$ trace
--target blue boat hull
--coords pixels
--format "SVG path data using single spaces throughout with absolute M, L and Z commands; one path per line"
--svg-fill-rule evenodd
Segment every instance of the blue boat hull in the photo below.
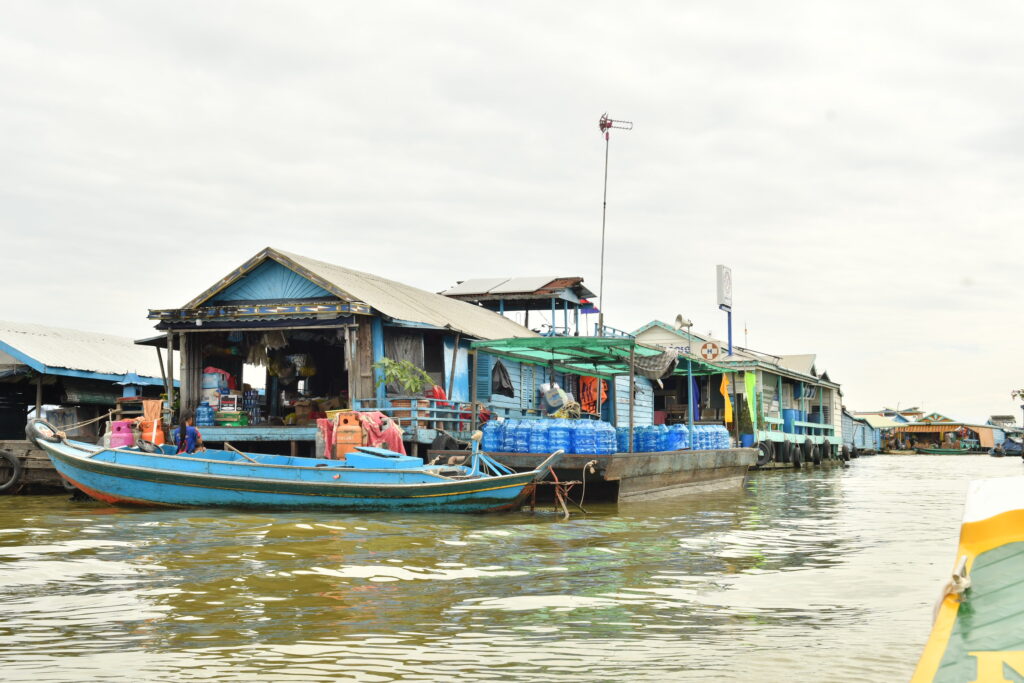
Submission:
M 546 475 L 554 461 L 534 471 L 500 476 L 467 476 L 465 468 L 353 469 L 342 462 L 255 454 L 248 456 L 218 450 L 183 457 L 166 453 L 152 454 L 132 449 L 106 449 L 70 442 L 41 442 L 61 476 L 92 497 L 115 504 L 182 507 L 218 507 L 291 510 L 320 509 L 363 511 L 398 511 L 483 512 L 518 508 L 531 492 L 536 481 Z

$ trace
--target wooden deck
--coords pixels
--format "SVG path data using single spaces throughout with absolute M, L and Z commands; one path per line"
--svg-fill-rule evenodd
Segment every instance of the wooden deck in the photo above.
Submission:
M 11 494 L 29 491 L 64 491 L 63 481 L 57 472 L 46 453 L 32 445 L 26 440 L 0 440 L 0 448 L 18 457 L 23 467 L 20 483 L 7 492 Z

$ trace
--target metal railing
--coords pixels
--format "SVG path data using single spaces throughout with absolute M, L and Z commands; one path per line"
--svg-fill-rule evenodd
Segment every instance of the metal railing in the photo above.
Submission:
M 407 434 L 414 435 L 421 430 L 442 430 L 458 438 L 469 438 L 472 428 L 472 403 L 425 398 L 413 399 L 354 399 L 353 410 L 364 412 L 380 412 L 388 416 Z

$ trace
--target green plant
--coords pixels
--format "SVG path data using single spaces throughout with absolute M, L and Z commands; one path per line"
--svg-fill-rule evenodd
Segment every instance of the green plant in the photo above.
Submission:
M 376 388 L 385 385 L 396 384 L 401 387 L 403 393 L 417 397 L 434 384 L 434 380 L 424 371 L 408 360 L 397 361 L 389 358 L 383 358 L 372 365 L 375 370 L 379 370 L 380 374 L 375 383 Z

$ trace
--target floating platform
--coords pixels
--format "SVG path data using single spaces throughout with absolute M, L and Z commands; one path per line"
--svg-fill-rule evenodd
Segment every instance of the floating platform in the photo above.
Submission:
M 602 455 L 567 454 L 553 471 L 559 480 L 586 481 L 586 501 L 600 500 L 613 502 L 642 500 L 714 489 L 742 487 L 750 467 L 756 463 L 757 453 L 755 449 L 718 450 L 618 453 Z M 488 452 L 492 458 L 517 471 L 530 471 L 543 461 L 547 454 L 535 454 Z M 467 451 L 444 451 L 430 450 L 427 459 L 465 456 Z M 593 461 L 593 472 L 586 466 Z

